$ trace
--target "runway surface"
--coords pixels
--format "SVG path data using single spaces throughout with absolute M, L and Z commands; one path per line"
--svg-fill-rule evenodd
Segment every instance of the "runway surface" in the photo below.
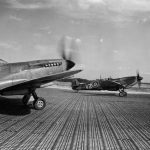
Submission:
M 69 91 L 65 91 L 53 89 L 42 89 L 38 91 L 38 95 L 47 99 L 47 105 L 45 109 L 41 111 L 37 111 L 23 106 L 20 98 L 0 98 L 1 105 L 0 106 L 0 150 L 6 150 L 10 149 L 19 150 L 55 150 L 53 149 L 62 150 L 98 150 L 96 149 L 103 150 L 150 150 L 150 95 L 133 95 L 131 94 L 126 97 L 121 98 L 111 94 L 78 93 L 76 93 Z

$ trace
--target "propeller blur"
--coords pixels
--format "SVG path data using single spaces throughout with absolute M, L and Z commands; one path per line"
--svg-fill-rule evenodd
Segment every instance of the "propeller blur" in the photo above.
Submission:
M 71 76 L 83 70 L 79 69 L 74 70 L 72 69 L 75 65 L 76 63 L 72 60 L 73 56 L 73 54 L 69 53 L 69 56 L 66 55 L 65 50 L 65 41 L 64 43 L 62 39 L 62 42 L 60 46 L 60 52 L 62 59 L 53 59 L 37 60 L 24 62 L 8 63 L 5 61 L 1 60 L 0 63 L 0 94 L 3 95 L 24 95 L 22 101 L 27 106 L 30 99 L 32 95 L 33 99 L 34 97 L 33 106 L 35 109 L 39 110 L 43 109 L 46 105 L 46 102 L 44 98 L 40 97 L 38 97 L 35 91 L 38 88 L 42 87 L 46 84 L 56 80 Z

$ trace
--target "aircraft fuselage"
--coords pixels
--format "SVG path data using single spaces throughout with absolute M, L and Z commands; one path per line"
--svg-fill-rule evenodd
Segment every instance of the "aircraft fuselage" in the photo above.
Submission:
M 63 59 L 53 59 L 49 60 L 41 60 L 31 61 L 25 62 L 11 63 L 2 64 L 0 67 L 0 90 L 7 87 L 15 85 L 20 83 L 25 82 L 29 80 L 37 79 L 43 77 L 44 77 L 62 72 L 67 70 L 68 61 Z M 41 82 L 43 83 L 38 85 L 38 83 L 35 88 L 39 88 L 42 84 L 46 84 L 43 82 Z M 23 92 L 16 92 L 19 90 L 17 88 L 17 91 L 15 89 L 15 93 L 25 93 Z M 28 90 L 27 89 L 25 86 L 25 90 Z M 24 89 L 20 89 L 23 90 L 24 90 Z M 47 81 L 46 82 L 47 84 Z
M 128 77 L 118 78 L 114 79 L 110 78 L 106 79 L 99 79 L 91 81 L 88 81 L 88 83 L 78 83 L 78 86 L 76 83 L 76 85 L 74 84 L 72 88 L 75 90 L 104 90 L 113 91 L 117 91 L 121 89 L 123 89 L 130 88 L 130 87 L 135 85 L 136 83 L 137 85 L 138 79 L 137 81 L 137 76 L 130 76 Z M 140 78 L 141 81 L 142 79 L 142 77 L 138 77 Z

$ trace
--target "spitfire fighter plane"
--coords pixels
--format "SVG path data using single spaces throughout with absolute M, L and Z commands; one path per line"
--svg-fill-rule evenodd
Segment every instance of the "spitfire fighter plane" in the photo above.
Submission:
M 77 73 L 81 71 L 81 69 L 75 70 L 69 70 L 75 66 L 75 63 L 72 61 L 70 55 L 67 59 L 63 49 L 62 54 L 62 59 L 53 59 L 39 60 L 24 62 L 12 63 L 8 63 L 4 60 L 0 60 L 0 94 L 5 96 L 12 95 L 24 95 L 22 99 L 23 105 L 27 105 L 31 97 L 34 98 L 33 105 L 36 110 L 40 110 L 44 108 L 46 104 L 46 102 L 44 98 L 40 97 L 37 96 L 36 92 L 35 92 L 37 88 L 41 88 L 42 87 L 46 84 L 53 81 L 66 77 L 70 76 Z
M 72 82 L 72 89 L 77 91 L 82 90 L 102 90 L 115 91 L 119 91 L 119 96 L 124 97 L 122 96 L 127 96 L 127 92 L 124 91 L 124 90 L 132 87 L 133 85 L 138 84 L 140 88 L 141 80 L 144 78 L 140 76 L 138 72 L 137 75 L 138 76 L 131 76 L 119 78 L 114 79 L 110 78 L 106 79 L 99 79 L 90 81 L 88 80 L 83 82 L 79 82 L 78 79 L 74 79 Z

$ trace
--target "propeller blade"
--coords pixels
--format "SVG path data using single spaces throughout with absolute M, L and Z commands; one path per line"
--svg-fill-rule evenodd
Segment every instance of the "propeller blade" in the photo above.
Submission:
M 136 71 L 137 75 L 137 81 L 139 89 L 141 86 L 141 81 L 143 78 L 142 76 L 141 78 L 139 71 L 138 70 Z
M 65 37 L 62 37 L 58 46 L 58 50 L 62 58 L 66 60 L 66 51 L 65 53 L 66 45 L 66 41 Z
M 66 36 L 62 37 L 58 46 L 58 49 L 60 54 L 63 59 L 73 61 L 78 61 L 79 57 L 79 45 L 81 41 L 79 40 L 81 39 L 70 38 L 72 37 L 64 37 Z
M 137 76 L 138 79 L 140 77 L 138 69 L 136 72 Z
M 62 59 L 66 60 L 67 64 L 67 70 L 71 69 L 74 65 L 75 67 L 75 62 L 77 62 L 78 61 L 79 63 L 79 44 L 81 41 L 80 39 L 76 39 L 68 36 L 68 37 L 63 36 L 60 41 L 59 45 L 58 46 L 58 50 L 62 58 Z
M 141 81 L 138 81 L 138 87 L 141 88 Z
M 70 48 L 70 52 L 68 56 L 68 59 L 71 60 L 75 61 L 79 61 L 79 43 L 78 39 L 71 39 Z

